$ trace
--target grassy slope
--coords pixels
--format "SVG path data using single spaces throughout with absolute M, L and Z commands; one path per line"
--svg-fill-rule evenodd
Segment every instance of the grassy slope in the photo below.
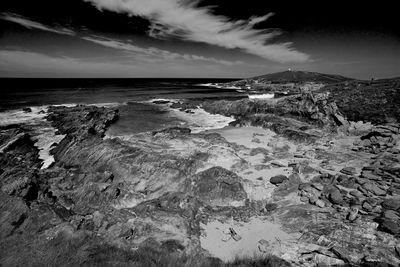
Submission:
M 324 74 L 315 72 L 297 71 L 286 71 L 264 75 L 251 78 L 249 79 L 261 79 L 265 81 L 278 82 L 283 82 L 287 83 L 294 82 L 298 83 L 305 82 L 319 82 L 329 84 L 354 80 L 351 78 L 349 78 L 338 75 Z
M 395 78 L 393 79 L 384 79 L 371 82 L 363 81 L 354 81 L 343 83 L 328 85 L 321 89 L 321 91 L 330 91 L 330 96 L 336 103 L 340 110 L 349 120 L 356 121 L 369 121 L 376 124 L 391 122 L 400 122 L 400 78 Z

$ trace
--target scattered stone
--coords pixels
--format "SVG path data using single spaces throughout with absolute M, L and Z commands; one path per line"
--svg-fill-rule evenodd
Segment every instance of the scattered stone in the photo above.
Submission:
M 301 197 L 300 200 L 301 202 L 305 202 L 305 203 L 309 202 L 309 198 L 307 197 Z
M 355 168 L 353 167 L 346 167 L 342 169 L 341 168 L 340 172 L 347 175 L 355 175 L 357 172 Z
M 287 167 L 287 166 L 284 162 L 276 160 L 275 160 L 271 162 L 271 164 L 277 167 Z
M 357 217 L 358 213 L 358 209 L 356 208 L 351 208 L 350 213 L 349 211 L 348 217 L 347 217 L 349 221 L 354 221 Z
M 315 202 L 315 205 L 321 208 L 324 208 L 325 206 L 325 202 L 319 199 Z
M 365 201 L 362 206 L 362 207 L 365 211 L 370 212 L 374 209 L 373 208 L 369 203 Z
M 383 217 L 389 219 L 395 220 L 399 220 L 400 219 L 399 214 L 399 213 L 393 210 L 385 210 L 383 214 Z
M 269 212 L 276 210 L 278 207 L 279 206 L 275 203 L 268 203 L 265 205 L 265 209 Z
M 306 190 L 306 188 L 313 186 L 309 183 L 301 183 L 302 184 L 299 184 L 298 188 L 301 192 L 301 190 Z
M 322 191 L 324 187 L 322 184 L 318 183 L 314 183 L 313 185 L 312 183 L 312 187 L 313 187 L 319 191 Z
M 344 203 L 343 197 L 339 190 L 337 188 L 333 188 L 329 194 L 329 199 L 333 204 L 337 204 L 339 205 Z
M 151 102 L 158 105 L 160 105 L 167 104 L 171 102 L 167 100 L 155 100 Z
M 391 219 L 383 218 L 381 224 L 379 225 L 379 229 L 382 231 L 387 232 L 394 235 L 400 234 L 400 226 L 399 222 Z
M 353 190 L 349 192 L 349 194 L 356 197 L 357 198 L 362 198 L 364 196 L 360 191 L 356 190 Z
M 284 175 L 276 175 L 278 176 L 274 176 L 270 178 L 270 183 L 274 184 L 275 185 L 281 184 L 282 183 L 287 180 L 289 179 Z
M 369 171 L 363 171 L 361 176 L 364 178 L 376 181 L 379 181 L 383 179 L 381 177 L 376 175 Z
M 363 188 L 378 196 L 384 196 L 386 195 L 386 191 L 378 187 L 375 183 L 370 182 L 363 184 Z
M 366 199 L 366 203 L 367 201 L 372 207 L 376 207 L 380 201 L 380 200 L 376 198 L 369 197 Z
M 236 241 L 240 241 L 242 238 L 241 236 L 237 234 L 235 230 L 233 228 L 229 228 L 230 236 L 231 234 L 232 239 Z
M 268 253 L 270 251 L 268 250 L 270 245 L 268 241 L 263 239 L 262 239 L 258 241 L 259 245 L 258 246 L 260 252 L 264 253 Z
M 397 254 L 398 257 L 400 257 L 400 245 L 397 245 L 395 248 L 395 250 Z
M 400 199 L 390 198 L 391 199 L 387 199 L 381 204 L 384 209 L 390 210 L 394 210 L 396 211 L 400 209 Z

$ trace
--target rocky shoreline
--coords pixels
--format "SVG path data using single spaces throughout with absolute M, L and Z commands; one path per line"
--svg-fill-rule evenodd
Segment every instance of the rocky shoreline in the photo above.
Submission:
M 192 133 L 188 128 L 171 128 L 159 131 L 136 134 L 126 139 L 105 137 L 107 127 L 118 119 L 118 110 L 93 106 L 49 107 L 46 119 L 65 137 L 50 150 L 56 161 L 46 169 L 42 169 L 38 151 L 30 137 L 30 129 L 19 124 L 0 128 L 0 218 L 1 222 L 0 263 L 8 266 L 45 264 L 52 265 L 134 265 L 141 266 L 167 265 L 172 256 L 181 266 L 223 265 L 222 256 L 213 250 L 212 244 L 233 248 L 241 242 L 256 242 L 258 256 L 273 266 L 314 266 L 318 264 L 359 266 L 363 264 L 397 266 L 400 262 L 400 124 L 392 121 L 376 124 L 348 121 L 346 110 L 338 106 L 327 92 L 308 92 L 269 101 L 257 100 L 183 102 L 174 104 L 174 108 L 190 111 L 199 105 L 209 113 L 235 117 L 234 128 L 220 132 Z M 244 226 L 256 219 L 261 231 L 267 225 L 281 229 L 284 233 L 263 237 L 245 238 L 253 235 Z M 228 240 L 212 239 L 213 224 L 228 228 Z M 245 127 L 250 125 L 265 128 L 255 131 Z

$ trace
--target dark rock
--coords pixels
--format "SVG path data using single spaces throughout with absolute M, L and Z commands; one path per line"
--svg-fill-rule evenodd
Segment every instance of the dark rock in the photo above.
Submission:
M 372 207 L 375 207 L 381 203 L 381 202 L 382 201 L 377 198 L 371 197 L 367 197 L 365 201 L 369 203 Z
M 28 107 L 26 108 L 21 109 L 26 113 L 28 113 L 32 112 L 32 109 Z
M 400 234 L 400 223 L 398 220 L 394 220 L 385 218 L 382 218 L 379 226 L 379 230 L 395 235 L 396 235 Z
M 390 187 L 388 191 L 392 196 L 396 196 L 396 197 L 400 196 L 400 188 L 398 188 L 391 186 L 393 187 Z
M 278 185 L 286 181 L 287 180 L 289 179 L 284 175 L 276 175 L 278 176 L 274 176 L 270 178 L 270 183 L 275 184 L 273 185 Z
M 400 209 L 400 199 L 396 198 L 389 198 L 391 199 L 386 199 L 386 200 L 381 203 L 383 204 L 381 204 L 384 209 L 390 210 L 394 210 L 396 211 Z
M 171 102 L 167 100 L 155 100 L 153 101 L 152 102 L 152 103 L 157 104 L 167 104 Z
M 370 180 L 379 181 L 383 179 L 380 176 L 376 175 L 371 172 L 367 171 L 363 171 L 361 175 L 362 175 L 363 178 L 370 179 Z
M 349 194 L 358 198 L 362 198 L 364 196 L 363 193 L 359 192 L 361 191 L 355 190 L 353 190 L 349 192 Z
M 265 205 L 265 209 L 269 212 L 273 211 L 278 208 L 278 205 L 275 203 L 268 203 Z
M 369 203 L 365 201 L 362 206 L 362 207 L 365 211 L 370 212 L 374 209 L 373 208 Z
M 347 175 L 353 175 L 357 173 L 356 169 L 353 167 L 346 167 L 342 169 L 339 171 Z
M 337 204 L 339 205 L 344 204 L 343 196 L 337 188 L 333 188 L 329 193 L 329 199 L 333 204 Z
M 386 191 L 380 188 L 376 185 L 377 184 L 372 182 L 368 182 L 363 185 L 363 188 L 372 193 L 378 196 L 384 196 L 386 195 Z
M 393 220 L 398 220 L 400 219 L 399 215 L 400 217 L 399 213 L 393 210 L 385 210 L 382 216 L 382 217 Z
M 324 188 L 324 186 L 322 184 L 318 183 L 313 183 L 312 186 L 314 188 L 318 190 L 318 191 L 322 191 Z
M 313 185 L 310 183 L 302 183 L 300 184 L 299 184 L 298 188 L 300 191 L 305 189 L 306 188 L 310 187 Z

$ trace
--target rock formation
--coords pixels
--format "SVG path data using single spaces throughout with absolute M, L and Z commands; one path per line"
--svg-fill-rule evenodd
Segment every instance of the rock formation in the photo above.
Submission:
M 262 231 L 264 223 L 276 223 L 285 234 L 285 239 L 275 236 L 269 240 L 257 239 L 259 253 L 273 255 L 262 261 L 281 265 L 314 266 L 318 264 L 347 264 L 351 265 L 374 264 L 389 264 L 395 266 L 400 263 L 398 243 L 400 233 L 400 125 L 392 120 L 374 120 L 374 124 L 351 121 L 353 109 L 336 102 L 330 91 L 308 92 L 272 100 L 203 101 L 176 103 L 174 108 L 193 109 L 200 105 L 209 112 L 235 117 L 235 124 L 261 126 L 269 130 L 253 133 L 248 144 L 230 140 L 217 133 L 193 133 L 187 128 L 170 128 L 158 131 L 135 134 L 131 136 L 110 138 L 106 134 L 107 127 L 118 119 L 118 110 L 90 106 L 50 107 L 47 119 L 65 138 L 50 150 L 56 162 L 47 169 L 40 169 L 39 152 L 30 137 L 31 129 L 16 124 L 0 128 L 0 218 L 1 224 L 0 263 L 8 266 L 17 265 L 155 265 L 163 263 L 191 266 L 211 265 L 224 266 L 214 253 L 205 249 L 202 242 L 208 238 L 213 242 L 234 248 L 234 242 L 242 242 L 250 232 L 245 226 L 258 218 Z M 226 240 L 214 239 L 204 228 L 212 223 L 224 225 L 229 231 Z M 376 116 L 364 111 L 358 118 L 362 121 Z

